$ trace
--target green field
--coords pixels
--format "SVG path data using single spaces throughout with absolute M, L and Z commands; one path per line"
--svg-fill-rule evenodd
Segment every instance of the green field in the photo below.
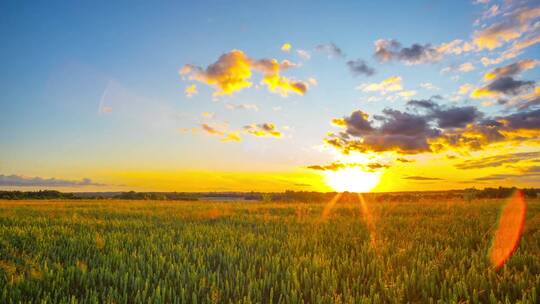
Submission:
M 504 267 L 497 271 L 491 268 L 487 254 L 504 200 L 391 202 L 367 202 L 371 218 L 364 217 L 358 204 L 337 203 L 326 220 L 321 215 L 326 202 L 309 203 L 132 201 L 0 201 L 0 303 L 38 302 L 43 303 L 360 303 L 517 303 L 538 303 L 540 299 L 540 200 L 529 200 L 526 224 L 520 246 Z

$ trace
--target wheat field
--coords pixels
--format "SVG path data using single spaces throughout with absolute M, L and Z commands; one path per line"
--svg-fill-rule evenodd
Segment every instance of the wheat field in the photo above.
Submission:
M 501 269 L 491 267 L 487 256 L 504 200 L 457 200 L 437 201 L 421 199 L 415 202 L 365 201 L 365 210 L 358 204 L 337 202 L 326 216 L 322 216 L 327 202 L 296 203 L 284 202 L 123 201 L 117 200 L 0 201 L 0 303 L 406 303 L 538 303 L 540 296 L 540 199 L 529 200 L 525 226 L 519 248 Z

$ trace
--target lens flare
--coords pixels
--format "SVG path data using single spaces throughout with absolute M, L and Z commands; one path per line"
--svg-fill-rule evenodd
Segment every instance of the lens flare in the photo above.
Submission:
M 523 231 L 525 220 L 527 206 L 524 198 L 524 194 L 522 190 L 518 190 L 507 203 L 502 212 L 500 217 L 499 224 L 494 236 L 492 245 L 490 249 L 489 256 L 490 261 L 493 267 L 497 269 L 502 267 L 515 251 L 519 245 L 521 235 Z

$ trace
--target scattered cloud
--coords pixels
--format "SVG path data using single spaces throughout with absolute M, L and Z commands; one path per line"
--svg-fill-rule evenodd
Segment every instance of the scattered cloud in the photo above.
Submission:
M 255 104 L 240 104 L 230 103 L 226 103 L 225 106 L 227 109 L 232 110 L 248 110 L 259 111 L 259 109 L 257 105 Z
M 28 187 L 36 186 L 47 187 L 68 187 L 91 186 L 106 186 L 103 184 L 97 183 L 88 178 L 84 178 L 80 180 L 69 180 L 52 178 L 32 177 L 28 177 L 20 175 L 6 175 L 0 174 L 0 186 Z
M 470 150 L 479 150 L 492 143 L 501 142 L 524 142 L 530 140 L 536 140 L 540 134 L 540 110 L 524 111 L 504 116 L 488 117 L 473 106 L 455 107 L 442 106 L 435 103 L 431 100 L 412 100 L 407 103 L 409 112 L 404 112 L 392 109 L 384 109 L 381 115 L 374 115 L 371 120 L 368 114 L 360 110 L 355 111 L 348 117 L 332 119 L 332 124 L 345 130 L 336 133 L 331 131 L 324 141 L 329 145 L 346 154 L 353 151 L 360 152 L 377 152 L 392 151 L 403 154 L 411 154 L 427 152 L 435 152 L 450 148 Z
M 473 98 L 495 97 L 499 97 L 501 95 L 517 95 L 532 88 L 534 85 L 534 81 L 527 81 L 515 80 L 514 78 L 507 76 L 497 78 L 486 86 L 473 90 L 470 95 Z
M 401 43 L 394 39 L 380 39 L 375 42 L 375 57 L 382 62 L 397 60 L 402 61 L 410 65 L 418 64 L 437 61 L 441 59 L 441 53 L 435 48 L 428 44 L 423 45 L 416 43 L 408 47 L 402 47 Z
M 461 95 L 465 95 L 473 89 L 473 86 L 470 84 L 466 83 L 466 84 L 461 85 L 458 90 L 458 94 Z
M 415 180 L 420 181 L 430 181 L 443 180 L 440 178 L 433 177 L 417 176 L 405 176 L 407 177 L 403 177 L 403 179 Z
M 350 60 L 346 63 L 349 69 L 354 76 L 364 75 L 365 76 L 371 76 L 375 74 L 375 70 L 371 67 L 367 65 L 365 61 L 361 59 L 356 59 L 358 60 Z
M 305 61 L 310 60 L 311 56 L 310 52 L 305 50 L 300 49 L 296 50 L 298 57 Z
M 304 95 L 308 88 L 307 83 L 290 79 L 280 75 L 282 71 L 295 67 L 295 64 L 287 60 L 279 62 L 275 59 L 268 59 L 254 60 L 250 58 L 240 50 L 233 50 L 220 56 L 216 62 L 210 65 L 205 69 L 193 65 L 187 64 L 179 71 L 180 75 L 189 77 L 188 79 L 202 82 L 215 88 L 214 96 L 229 95 L 235 92 L 253 86 L 250 81 L 252 74 L 252 70 L 260 72 L 264 75 L 261 83 L 267 86 L 269 91 L 277 93 L 285 97 L 290 93 L 295 93 L 300 95 Z
M 475 70 L 475 66 L 471 63 L 469 62 L 467 62 L 462 64 L 458 67 L 458 71 L 463 72 L 469 72 Z
M 414 162 L 414 160 L 405 158 L 400 158 L 402 157 L 398 158 L 397 157 L 396 161 L 404 163 L 410 163 Z
M 402 82 L 402 78 L 399 76 L 392 76 L 384 80 L 379 83 L 372 83 L 364 84 L 359 87 L 363 92 L 379 92 L 382 96 L 390 92 L 394 92 L 403 90 Z
M 282 133 L 278 131 L 274 123 L 263 123 L 261 124 L 253 124 L 245 126 L 244 129 L 249 134 L 258 137 L 278 137 L 278 138 L 282 136 Z
M 326 44 L 321 44 L 316 46 L 316 50 L 323 53 L 327 54 L 328 57 L 333 58 L 341 58 L 345 57 L 345 55 L 341 48 L 339 48 L 336 44 L 332 43 L 328 43 Z
M 521 8 L 511 13 L 506 14 L 502 20 L 491 25 L 483 29 L 476 31 L 473 35 L 473 42 L 478 50 L 486 49 L 491 50 L 498 48 L 504 44 L 519 38 L 533 27 L 530 22 L 540 17 L 540 7 L 530 8 L 524 7 L 526 8 Z
M 492 70 L 484 74 L 484 80 L 488 81 L 505 76 L 514 76 L 523 72 L 524 71 L 534 68 L 540 63 L 538 60 L 527 59 L 525 60 L 521 60 L 511 64 L 501 67 Z
M 192 84 L 185 88 L 185 91 L 186 97 L 190 98 L 197 94 L 198 94 L 197 86 L 194 84 Z
M 497 167 L 508 164 L 514 164 L 518 162 L 531 160 L 540 158 L 540 152 L 522 152 L 520 153 L 514 153 L 498 155 L 486 157 L 478 159 L 467 160 L 462 162 L 455 165 L 456 168 L 463 169 L 476 169 L 492 167 Z
M 207 118 L 212 118 L 214 117 L 214 113 L 208 112 L 202 112 L 201 115 L 202 117 Z
M 429 82 L 425 82 L 420 84 L 420 87 L 427 90 L 438 90 L 440 89 L 431 83 Z
M 326 165 L 313 165 L 307 166 L 308 169 L 324 171 L 337 171 L 348 168 L 359 168 L 364 171 L 373 172 L 377 170 L 388 168 L 390 167 L 389 165 L 376 162 L 370 163 L 349 163 L 333 162 Z
M 281 46 L 281 50 L 285 52 L 289 52 L 290 51 L 292 47 L 290 43 L 285 43 Z

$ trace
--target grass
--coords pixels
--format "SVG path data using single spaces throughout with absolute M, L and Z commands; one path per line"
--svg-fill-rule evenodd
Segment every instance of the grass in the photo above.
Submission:
M 0 201 L 0 303 L 38 302 L 45 303 L 373 303 L 538 303 L 540 295 L 540 200 L 530 200 L 524 233 L 519 248 L 502 269 L 495 270 L 490 266 L 487 254 L 504 200 L 480 200 L 469 202 L 459 200 L 404 202 L 367 202 L 371 216 L 368 220 L 358 205 L 338 203 L 326 219 L 321 216 L 326 202 L 301 203 L 134 201 Z

